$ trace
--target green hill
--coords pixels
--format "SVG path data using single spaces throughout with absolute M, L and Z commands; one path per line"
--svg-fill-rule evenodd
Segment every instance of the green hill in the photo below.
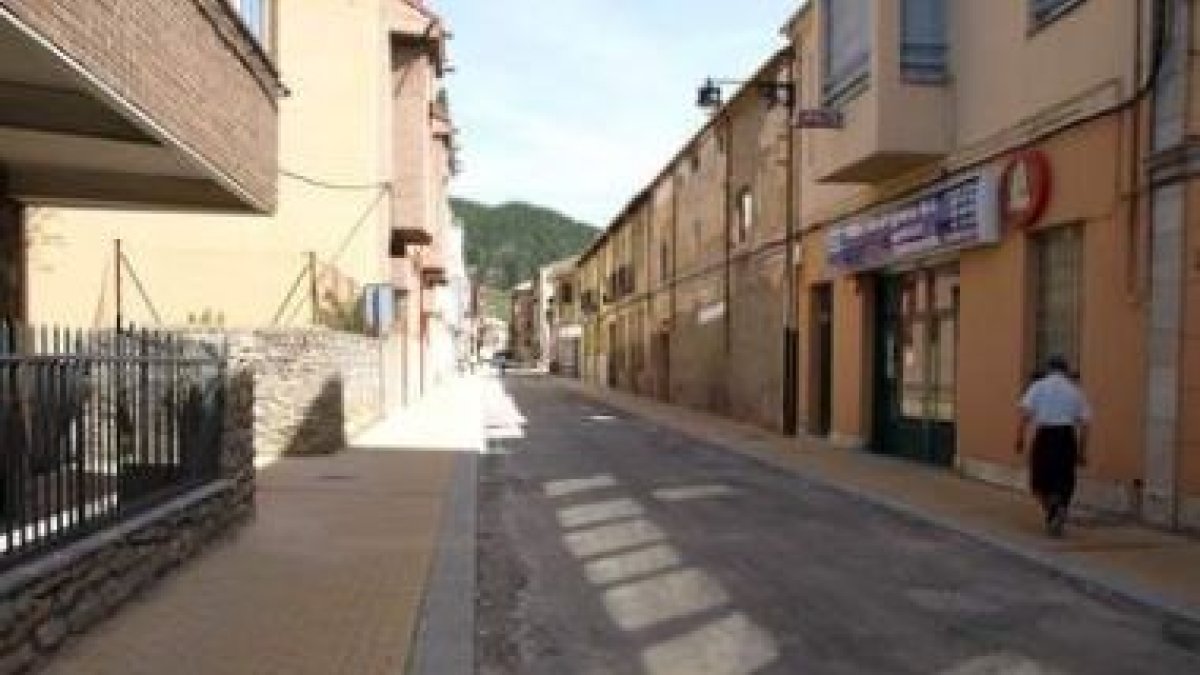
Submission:
M 522 281 L 533 278 L 538 268 L 582 251 L 598 233 L 596 229 L 550 209 L 519 202 L 490 206 L 466 199 L 454 198 L 451 207 L 464 226 L 467 265 L 475 270 L 475 277 L 484 284 L 499 291 L 506 291 Z

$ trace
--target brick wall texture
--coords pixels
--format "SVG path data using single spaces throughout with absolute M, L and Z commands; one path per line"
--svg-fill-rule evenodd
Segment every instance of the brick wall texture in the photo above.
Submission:
M 263 208 L 273 208 L 276 200 L 277 154 L 277 114 L 274 75 L 240 30 L 225 0 L 0 0 L 1 6 L 69 56 L 90 73 L 245 190 Z

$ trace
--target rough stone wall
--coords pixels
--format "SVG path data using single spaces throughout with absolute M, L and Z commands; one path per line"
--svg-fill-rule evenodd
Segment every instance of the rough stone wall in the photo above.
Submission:
M 251 369 L 256 377 L 256 398 L 254 406 L 254 432 L 256 449 L 260 456 L 329 454 L 345 448 L 347 438 L 379 418 L 384 410 L 385 393 L 382 343 L 374 338 L 328 331 L 295 330 L 291 331 L 260 331 L 228 335 L 230 359 Z
M 29 672 L 69 641 L 113 613 L 117 608 L 192 557 L 218 537 L 244 521 L 253 513 L 255 484 L 253 432 L 254 378 L 249 370 L 232 367 L 227 392 L 219 479 L 154 509 L 0 575 L 0 674 Z
M 730 362 L 728 372 L 730 414 L 737 419 L 777 430 L 783 428 L 783 395 L 785 363 L 785 318 L 788 293 L 786 278 L 787 178 L 788 119 L 785 106 L 773 106 L 760 95 L 743 96 L 731 104 L 730 188 L 735 196 L 745 189 L 752 195 L 752 216 L 743 241 L 735 237 L 731 247 L 730 276 Z M 735 197 L 731 202 L 730 223 L 738 224 L 739 206 Z M 779 81 L 785 77 L 782 72 L 761 75 L 764 80 Z
M 677 259 L 673 327 L 671 339 L 671 399 L 681 404 L 718 413 L 727 412 L 728 394 L 726 372 L 728 365 L 726 287 L 726 233 L 727 130 L 724 124 L 717 124 L 698 140 L 692 153 L 685 153 L 680 168 L 676 253 Z
M 218 0 L 115 0 L 81 2 L 77 0 L 0 0 L 0 7 L 7 9 L 75 60 L 106 85 L 242 186 L 265 208 L 273 207 L 276 199 L 277 125 L 273 73 L 241 32 L 228 6 Z

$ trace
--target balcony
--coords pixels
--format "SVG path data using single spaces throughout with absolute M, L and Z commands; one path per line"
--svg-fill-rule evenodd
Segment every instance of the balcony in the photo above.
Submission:
M 902 8 L 908 3 L 871 2 L 869 29 L 870 53 L 863 71 L 842 86 L 828 87 L 820 94 L 825 100 L 808 103 L 836 108 L 844 114 L 844 127 L 836 130 L 816 130 L 809 132 L 813 155 L 813 170 L 816 180 L 825 183 L 879 183 L 944 157 L 952 148 L 951 125 L 951 103 L 944 83 L 947 77 L 944 45 L 922 43 L 907 36 Z M 821 58 L 807 58 L 803 67 L 805 79 L 822 81 Z M 816 3 L 817 12 L 824 11 L 825 3 Z M 821 43 L 828 38 L 823 34 L 818 39 Z
M 276 202 L 277 160 L 277 99 L 283 89 L 269 57 L 222 0 L 110 0 L 103 2 L 68 0 L 0 0 L 0 182 L 6 196 L 31 204 L 125 206 L 256 213 L 271 212 Z

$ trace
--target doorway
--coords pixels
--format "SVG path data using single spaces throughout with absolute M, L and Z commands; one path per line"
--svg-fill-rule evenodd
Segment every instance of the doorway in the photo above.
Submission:
M 810 372 L 813 373 L 813 414 L 811 428 L 814 435 L 824 437 L 829 436 L 832 431 L 833 393 L 833 312 L 834 308 L 832 283 L 823 283 L 812 288 L 812 360 Z
M 618 325 L 614 322 L 609 324 L 608 329 L 608 350 L 607 375 L 607 384 L 609 388 L 616 388 L 618 385 L 618 380 L 619 362 L 622 356 L 622 351 L 618 341 Z
M 958 345 L 959 277 L 957 264 L 879 276 L 876 296 L 877 324 L 873 450 L 881 453 L 913 459 L 941 466 L 953 466 L 956 449 L 956 386 Z
M 654 340 L 656 394 L 659 401 L 670 402 L 670 333 L 664 330 L 655 333 Z

